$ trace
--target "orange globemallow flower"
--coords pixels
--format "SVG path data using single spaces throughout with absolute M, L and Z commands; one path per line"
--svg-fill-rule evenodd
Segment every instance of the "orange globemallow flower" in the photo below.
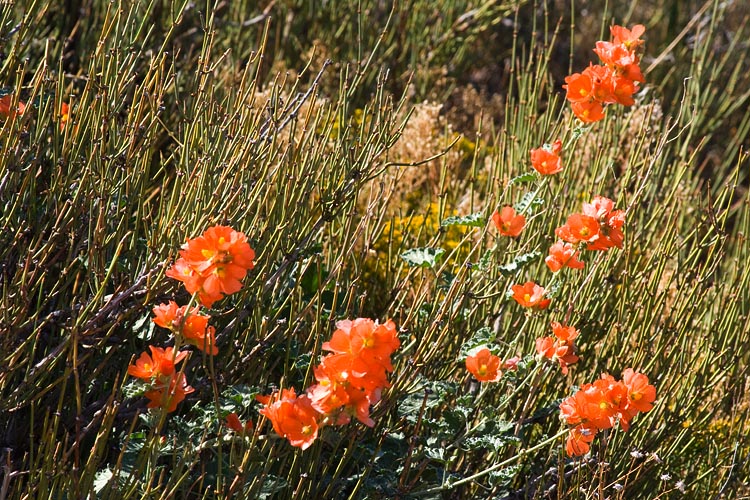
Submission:
M 400 345 L 395 324 L 390 320 L 383 324 L 379 324 L 368 318 L 358 318 L 353 321 L 347 320 L 336 322 L 337 329 L 333 334 L 330 341 L 323 344 L 322 349 L 336 353 L 328 357 L 327 362 L 332 371 L 344 374 L 349 382 L 356 387 L 369 391 L 388 386 L 386 372 L 393 372 L 393 367 L 390 360 L 390 356 Z
M 563 170 L 562 160 L 559 155 L 562 148 L 562 144 L 560 140 L 558 140 L 551 145 L 546 145 L 537 149 L 533 149 L 530 151 L 532 167 L 538 172 L 543 175 L 550 175 L 555 174 Z
M 528 281 L 522 285 L 518 284 L 511 286 L 514 300 L 522 306 L 531 308 L 546 309 L 552 300 L 544 298 L 546 290 L 532 281 Z
M 562 86 L 566 91 L 566 99 L 574 103 L 581 102 L 589 102 L 592 98 L 591 96 L 593 92 L 593 82 L 590 75 L 585 73 L 575 73 L 565 78 L 566 84 Z
M 281 390 L 281 394 L 275 394 L 268 398 L 258 397 L 261 402 L 266 402 L 266 406 L 258 412 L 267 417 L 271 422 L 276 433 L 289 440 L 291 445 L 305 450 L 314 442 L 318 435 L 318 419 L 322 416 L 314 408 L 306 395 L 297 396 L 294 389 Z
M 568 372 L 568 366 L 577 362 L 580 358 L 575 354 L 576 346 L 574 342 L 575 338 L 579 335 L 579 331 L 573 326 L 566 326 L 556 322 L 552 322 L 551 325 L 553 331 L 554 337 L 544 337 L 536 340 L 536 350 L 541 356 L 559 364 L 562 372 L 565 376 Z
M 588 446 L 597 430 L 613 428 L 617 422 L 625 432 L 629 429 L 632 418 L 641 411 L 649 411 L 653 406 L 656 395 L 654 387 L 648 383 L 648 377 L 629 368 L 623 371 L 623 380 L 619 381 L 607 374 L 602 374 L 601 378 L 592 384 L 584 384 L 574 395 L 563 400 L 560 406 L 560 415 L 562 420 L 569 425 L 574 426 L 566 444 L 566 451 L 570 456 L 581 455 L 588 452 Z
M 184 400 L 187 394 L 194 392 L 194 389 L 188 385 L 186 377 L 184 373 L 178 373 L 171 375 L 168 382 L 159 384 L 153 389 L 144 393 L 144 396 L 149 399 L 148 408 L 155 408 L 159 407 L 164 408 L 169 412 L 174 411 L 179 403 Z
M 550 247 L 549 254 L 545 259 L 545 263 L 552 272 L 555 273 L 565 267 L 576 269 L 584 269 L 585 263 L 579 260 L 579 253 L 573 245 L 569 243 L 561 241 L 559 241 Z
M 331 367 L 330 363 L 325 362 L 328 356 L 323 358 L 322 363 L 314 368 L 314 374 L 318 383 L 308 388 L 307 393 L 313 407 L 322 414 L 330 415 L 343 406 L 348 404 L 350 399 L 347 389 L 348 382 L 345 375 L 334 370 L 335 367 Z
M 480 382 L 496 382 L 501 378 L 502 374 L 500 369 L 501 359 L 497 356 L 493 355 L 489 349 L 485 347 L 478 351 L 473 355 L 467 356 L 465 363 L 468 371 Z
M 215 330 L 212 326 L 208 326 L 209 317 L 204 315 L 198 314 L 198 308 L 192 308 L 190 312 L 187 312 L 187 306 L 178 306 L 173 300 L 166 304 L 161 304 L 153 308 L 153 312 L 155 316 L 152 321 L 162 327 L 169 329 L 176 335 L 181 335 L 184 340 L 189 343 L 194 345 L 199 349 L 209 354 L 214 355 L 218 354 L 218 349 L 215 344 Z
M 63 102 L 61 105 L 60 120 L 60 126 L 59 124 L 60 131 L 64 130 L 64 129 L 66 125 L 69 120 L 69 106 L 67 103 Z
M 572 244 L 576 244 L 582 241 L 587 242 L 592 242 L 599 238 L 599 232 L 600 226 L 598 221 L 593 217 L 583 214 L 575 213 L 568 217 L 565 225 L 559 227 L 555 230 L 555 234 L 564 241 Z
M 587 247 L 590 250 L 606 250 L 613 247 L 622 248 L 624 236 L 622 230 L 625 220 L 625 212 L 621 210 L 614 210 L 614 202 L 606 197 L 596 196 L 591 203 L 583 203 L 583 214 L 595 219 L 599 225 L 599 237 L 594 240 L 589 240 Z
M 147 353 L 143 352 L 133 365 L 129 366 L 127 372 L 132 376 L 148 381 L 153 379 L 172 375 L 175 371 L 175 366 L 189 354 L 185 351 L 181 351 L 175 354 L 172 346 L 164 349 L 158 347 L 150 346 L 151 356 Z
M 618 26 L 611 27 L 613 42 L 598 41 L 594 50 L 604 65 L 590 65 L 581 73 L 576 73 L 565 78 L 566 99 L 570 101 L 573 114 L 584 123 L 592 123 L 604 118 L 604 106 L 617 103 L 629 106 L 634 104 L 633 96 L 639 88 L 638 84 L 645 81 L 639 66 L 640 58 L 636 51 L 643 42 L 638 38 L 646 29 L 641 25 L 637 25 L 631 30 Z
M 559 341 L 568 343 L 572 343 L 573 340 L 578 337 L 580 332 L 573 326 L 566 326 L 559 323 L 560 322 L 553 321 L 551 323 L 551 327 L 555 336 Z
M 646 412 L 652 409 L 656 396 L 656 391 L 654 386 L 649 384 L 648 376 L 633 371 L 633 369 L 629 368 L 623 371 L 623 382 L 627 388 L 628 405 L 638 411 L 642 412 Z
M 613 38 L 613 43 L 622 44 L 629 50 L 634 50 L 644 43 L 640 38 L 645 32 L 645 26 L 640 24 L 633 26 L 632 30 L 616 25 L 610 26 L 610 31 Z
M 255 254 L 249 245 L 244 234 L 226 226 L 213 226 L 197 238 L 188 240 L 180 252 L 180 257 L 166 274 L 171 277 L 183 282 L 189 293 L 198 293 L 199 299 L 204 306 L 209 307 L 216 301 L 241 289 L 241 281 L 254 265 Z
M 577 362 L 579 358 L 575 353 L 576 347 L 574 343 L 568 343 L 552 337 L 543 337 L 536 339 L 535 347 L 537 351 L 541 356 L 559 364 L 564 375 L 568 375 L 568 366 Z
M 570 456 L 579 456 L 588 453 L 590 449 L 590 444 L 596 436 L 598 430 L 595 426 L 579 425 L 570 430 L 570 432 L 566 441 L 566 453 Z
M 23 115 L 25 110 L 25 104 L 19 100 L 17 107 L 15 108 L 12 107 L 13 99 L 11 95 L 5 95 L 0 98 L 0 117 L 11 117 L 17 115 Z
M 584 123 L 593 123 L 602 120 L 605 116 L 604 109 L 601 102 L 597 101 L 584 101 L 580 102 L 575 102 L 571 104 L 571 108 L 575 116 Z
M 505 206 L 499 211 L 495 211 L 492 216 L 492 219 L 498 231 L 502 235 L 512 237 L 518 237 L 525 227 L 526 220 L 524 216 L 520 214 L 517 214 L 514 208 L 510 206 Z
M 252 420 L 249 420 L 243 425 L 236 413 L 232 412 L 233 413 L 228 414 L 225 419 L 227 427 L 237 433 L 241 434 L 245 434 L 251 431 L 253 426 Z

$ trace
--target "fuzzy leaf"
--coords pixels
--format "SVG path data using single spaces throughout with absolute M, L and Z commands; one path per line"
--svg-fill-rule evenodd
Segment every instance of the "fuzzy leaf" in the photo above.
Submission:
M 529 264 L 539 258 L 542 254 L 539 251 L 535 251 L 517 256 L 513 261 L 498 267 L 501 274 L 505 276 L 511 276 L 528 265 Z
M 544 199 L 536 196 L 536 192 L 527 192 L 523 197 L 514 207 L 517 213 L 521 214 L 526 212 L 529 208 L 534 209 L 539 207 L 544 204 Z
M 480 211 L 479 212 L 464 216 L 452 216 L 445 219 L 441 222 L 441 226 L 444 227 L 456 225 L 462 226 L 477 227 L 482 227 L 486 224 L 486 220 Z
M 436 266 L 442 256 L 445 252 L 445 250 L 441 248 L 416 248 L 408 250 L 401 255 L 401 257 L 408 265 L 413 267 L 432 268 Z
M 112 479 L 113 475 L 112 471 L 108 468 L 98 471 L 95 475 L 93 484 L 94 492 L 98 494 L 102 492 Z
M 492 350 L 492 344 L 495 339 L 495 335 L 491 327 L 482 327 L 473 334 L 471 338 L 464 342 L 460 350 L 459 357 L 459 361 L 464 361 L 471 351 L 481 346 L 485 346 Z
M 529 173 L 522 174 L 511 179 L 510 182 L 511 185 L 525 184 L 526 183 L 532 182 L 537 179 L 536 173 L 532 172 L 527 172 Z

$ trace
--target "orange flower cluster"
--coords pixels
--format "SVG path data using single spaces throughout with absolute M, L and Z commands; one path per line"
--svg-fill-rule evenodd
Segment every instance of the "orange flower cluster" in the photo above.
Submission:
M 153 308 L 153 312 L 155 316 L 152 321 L 159 326 L 171 330 L 175 337 L 181 337 L 183 341 L 193 345 L 210 355 L 214 355 L 218 354 L 218 349 L 215 345 L 215 330 L 212 326 L 208 326 L 209 317 L 198 313 L 197 306 L 187 313 L 187 306 L 183 306 L 179 307 L 173 300 L 167 304 L 161 304 Z
M 180 252 L 180 256 L 165 274 L 184 283 L 186 289 L 190 294 L 197 293 L 200 301 L 205 307 L 210 308 L 212 304 L 227 295 L 237 292 L 242 288 L 241 280 L 254 265 L 255 254 L 249 245 L 245 235 L 229 227 L 217 225 L 208 229 L 203 235 L 187 241 Z
M 127 372 L 132 376 L 153 384 L 151 389 L 143 394 L 149 399 L 148 408 L 164 407 L 168 412 L 175 411 L 177 404 L 184 400 L 185 396 L 195 390 L 188 385 L 184 372 L 175 373 L 175 365 L 182 361 L 188 354 L 186 351 L 176 352 L 170 347 L 163 349 L 158 347 L 150 346 L 151 356 L 144 351 L 133 365 L 129 366 Z
M 574 213 L 568 217 L 566 224 L 556 229 L 555 234 L 565 242 L 575 245 L 585 242 L 587 250 L 598 250 L 605 251 L 613 247 L 622 248 L 624 236 L 622 230 L 625 220 L 625 212 L 621 210 L 614 210 L 614 201 L 601 196 L 596 196 L 591 203 L 584 203 L 582 213 Z
M 555 362 L 559 363 L 563 374 L 567 375 L 568 371 L 568 366 L 577 362 L 579 358 L 576 354 L 577 348 L 574 341 L 578 336 L 580 332 L 573 326 L 565 326 L 557 322 L 552 322 L 551 325 L 554 336 L 543 337 L 536 340 L 536 347 L 537 353 L 543 357 Z
M 16 114 L 20 116 L 24 114 L 25 108 L 25 104 L 19 100 L 17 107 L 15 108 L 12 107 L 13 100 L 11 95 L 5 95 L 0 98 L 0 117 L 6 118 L 15 116 Z
M 179 346 L 186 343 L 194 346 L 209 355 L 218 355 L 214 327 L 208 325 L 209 316 L 200 314 L 198 307 L 179 306 L 175 301 L 153 307 L 154 323 L 171 331 L 175 338 L 175 348 L 170 347 L 165 350 L 149 345 L 152 355 L 145 353 L 127 370 L 130 375 L 153 384 L 144 394 L 149 400 L 148 408 L 162 407 L 170 413 L 194 389 L 188 385 L 184 372 L 175 373 L 174 365 L 186 357 L 188 351 L 179 351 Z M 189 292 L 196 293 L 202 303 L 208 307 L 225 294 L 233 293 L 241 289 L 240 280 L 253 265 L 254 254 L 244 234 L 224 226 L 214 226 L 199 237 L 188 241 L 184 246 L 180 258 L 166 274 L 184 282 Z M 65 114 L 63 118 L 67 121 L 67 104 L 63 109 Z M 230 428 L 236 423 L 229 416 Z
M 346 425 L 353 417 L 371 428 L 375 422 L 369 417 L 370 406 L 378 402 L 383 388 L 389 387 L 386 373 L 393 372 L 390 356 L 400 345 L 395 325 L 391 320 L 381 325 L 365 317 L 352 320 L 339 321 L 330 341 L 323 344 L 322 348 L 332 353 L 323 357 L 320 364 L 313 369 L 317 383 L 308 388 L 305 394 L 297 395 L 293 389 L 283 390 L 270 396 L 257 398 L 266 406 L 259 411 L 270 420 L 277 434 L 288 439 L 292 445 L 304 449 L 308 448 L 317 437 L 319 428 L 325 425 Z
M 500 211 L 496 210 L 492 215 L 492 219 L 499 233 L 504 236 L 514 237 L 518 237 L 524 228 L 526 221 L 525 217 L 521 214 L 517 214 L 514 208 L 510 206 L 505 206 Z
M 573 244 L 563 241 L 559 241 L 552 245 L 549 250 L 549 255 L 545 258 L 545 262 L 549 269 L 554 273 L 565 267 L 576 269 L 584 269 L 585 263 L 579 260 L 579 252 Z
M 629 368 L 623 371 L 621 382 L 610 375 L 603 373 L 600 379 L 591 384 L 585 384 L 572 396 L 567 398 L 560 404 L 561 418 L 564 422 L 572 427 L 566 442 L 566 451 L 569 456 L 578 456 L 587 453 L 596 434 L 600 430 L 612 428 L 618 422 L 625 432 L 629 429 L 632 418 L 640 412 L 646 412 L 652 409 L 656 396 L 655 386 L 649 384 L 648 376 Z
M 546 144 L 539 148 L 530 150 L 532 167 L 539 173 L 543 175 L 552 175 L 561 172 L 563 169 L 562 161 L 559 155 L 562 149 L 562 142 L 559 139 L 552 144 Z
M 645 80 L 639 66 L 640 58 L 637 52 L 643 41 L 638 38 L 646 31 L 644 25 L 635 25 L 632 30 L 619 26 L 610 27 L 612 42 L 598 41 L 594 50 L 604 65 L 591 65 L 581 73 L 576 73 L 565 78 L 566 84 L 562 86 L 567 92 L 566 97 L 571 103 L 572 110 L 576 117 L 586 124 L 604 119 L 604 109 L 606 105 L 617 103 L 627 106 L 634 104 L 633 95 Z
M 488 348 L 484 347 L 472 355 L 467 356 L 465 363 L 468 371 L 480 382 L 497 382 L 502 376 L 502 370 L 516 371 L 520 357 L 516 356 L 505 361 L 493 354 Z
M 512 286 L 511 289 L 513 293 L 513 299 L 522 306 L 529 308 L 545 309 L 550 305 L 551 299 L 545 298 L 546 290 L 532 281 L 526 281 L 523 285 L 517 284 Z
M 27 105 L 23 102 L 19 100 L 16 108 L 12 108 L 12 102 L 13 100 L 11 95 L 5 95 L 0 98 L 0 117 L 6 118 L 16 116 L 14 115 L 22 116 L 26 109 Z M 69 105 L 63 102 L 61 105 L 60 124 L 60 130 L 63 130 L 69 118 Z

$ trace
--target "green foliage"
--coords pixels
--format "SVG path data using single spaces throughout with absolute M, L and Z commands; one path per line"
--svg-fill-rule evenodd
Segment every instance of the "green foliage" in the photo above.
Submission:
M 540 258 L 542 254 L 538 251 L 531 252 L 516 256 L 512 261 L 502 265 L 497 268 L 500 273 L 505 276 L 511 276 L 516 275 L 519 271 Z
M 441 248 L 417 248 L 408 250 L 401 255 L 401 257 L 409 266 L 427 268 L 435 268 L 444 254 L 445 254 L 445 250 Z
M 445 227 L 450 226 L 458 225 L 459 226 L 478 227 L 482 227 L 486 224 L 486 220 L 481 212 L 476 213 L 464 216 L 454 216 L 448 217 L 441 222 L 441 226 Z

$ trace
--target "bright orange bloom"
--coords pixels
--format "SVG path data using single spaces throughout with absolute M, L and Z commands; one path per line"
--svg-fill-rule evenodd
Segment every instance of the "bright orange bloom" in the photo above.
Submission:
M 181 351 L 175 355 L 174 351 L 172 347 L 168 347 L 164 349 L 158 347 L 150 346 L 151 356 L 147 353 L 143 352 L 133 365 L 129 366 L 127 371 L 131 376 L 148 381 L 157 378 L 171 376 L 175 371 L 175 365 L 184 359 L 189 354 L 185 351 Z
M 606 66 L 591 64 L 584 72 L 590 76 L 593 86 L 591 95 L 594 100 L 603 104 L 611 104 L 615 102 L 614 93 L 614 72 Z
M 480 382 L 495 382 L 501 379 L 502 373 L 500 369 L 501 359 L 497 356 L 493 355 L 489 349 L 485 347 L 478 351 L 474 354 L 467 357 L 465 362 L 467 370 Z
M 643 44 L 643 40 L 640 40 L 640 36 L 645 32 L 645 26 L 639 24 L 636 25 L 630 30 L 624 27 L 616 25 L 610 26 L 610 31 L 613 38 L 613 43 L 618 44 L 622 44 L 629 50 L 634 50 Z
M 542 356 L 554 362 L 558 362 L 564 375 L 568 373 L 568 366 L 577 362 L 579 358 L 576 354 L 576 346 L 574 342 L 575 338 L 579 335 L 579 331 L 573 326 L 566 326 L 554 321 L 550 324 L 553 331 L 554 337 L 544 337 L 536 340 L 536 350 Z
M 622 248 L 624 236 L 622 230 L 625 220 L 625 213 L 621 210 L 614 210 L 614 202 L 606 197 L 596 196 L 591 203 L 583 203 L 583 214 L 597 220 L 599 227 L 599 237 L 594 240 L 588 240 L 587 248 L 590 250 L 606 250 L 613 247 Z
M 380 389 L 371 392 L 368 396 L 365 392 L 350 386 L 346 388 L 349 396 L 349 403 L 344 407 L 344 411 L 341 412 L 336 423 L 340 425 L 348 424 L 352 416 L 368 427 L 374 427 L 375 421 L 370 416 L 370 406 L 377 403 L 380 399 Z
M 319 426 L 318 421 L 322 416 L 313 407 L 309 399 L 306 395 L 297 396 L 294 389 L 281 390 L 281 396 L 277 393 L 268 398 L 257 398 L 261 401 L 265 399 L 267 403 L 259 412 L 270 420 L 276 433 L 289 440 L 291 445 L 305 450 L 314 442 L 318 435 Z
M 562 160 L 559 155 L 562 147 L 561 141 L 557 140 L 552 146 L 533 149 L 530 151 L 532 167 L 538 172 L 543 175 L 550 175 L 555 174 L 563 170 Z
M 161 304 L 153 308 L 153 312 L 155 316 L 152 321 L 162 327 L 170 329 L 176 335 L 181 335 L 185 341 L 196 346 L 199 349 L 209 354 L 214 355 L 218 354 L 218 349 L 215 344 L 215 330 L 212 326 L 208 326 L 209 317 L 204 315 L 198 314 L 198 308 L 193 308 L 186 316 L 187 306 L 178 307 L 174 301 L 171 301 L 167 304 Z
M 200 301 L 204 306 L 209 307 L 222 297 L 239 291 L 242 286 L 241 281 L 254 265 L 255 254 L 249 245 L 244 234 L 226 226 L 213 226 L 197 238 L 188 240 L 180 252 L 180 257 L 166 275 L 183 282 L 189 293 L 198 292 Z
M 66 125 L 69 120 L 69 106 L 67 103 L 63 102 L 61 105 L 60 120 L 60 126 L 59 124 L 60 131 L 64 130 L 64 129 Z
M 591 384 L 584 384 L 574 395 L 563 400 L 560 406 L 560 418 L 569 425 L 573 426 L 566 449 L 569 455 L 579 455 L 587 452 L 592 431 L 612 428 L 617 422 L 625 432 L 629 429 L 632 418 L 641 411 L 649 411 L 656 396 L 654 387 L 648 383 L 647 377 L 628 368 L 623 373 L 623 381 L 616 380 L 611 375 L 603 374 L 600 379 Z M 585 428 L 583 435 L 575 433 Z
M 591 76 L 585 73 L 575 73 L 565 78 L 566 84 L 562 87 L 567 90 L 566 99 L 574 103 L 581 102 L 585 102 L 587 103 L 592 101 L 593 83 Z
M 393 371 L 390 356 L 400 345 L 395 325 L 391 320 L 381 325 L 367 318 L 358 318 L 353 321 L 347 320 L 338 322 L 330 341 L 323 344 L 322 348 L 334 352 L 322 358 L 321 364 L 314 368 L 315 377 L 318 383 L 308 388 L 307 395 L 313 408 L 326 417 L 326 422 L 333 421 L 339 425 L 347 424 L 353 416 L 366 425 L 372 427 L 374 422 L 369 415 L 369 407 L 379 401 L 382 388 L 389 386 L 387 372 Z
M 552 300 L 544 298 L 546 292 L 544 288 L 531 281 L 528 281 L 522 285 L 518 284 L 511 287 L 514 300 L 522 306 L 531 308 L 546 309 Z
M 249 420 L 243 425 L 236 413 L 232 412 L 226 416 L 225 420 L 228 428 L 240 434 L 244 434 L 251 431 L 253 426 L 252 420 Z
M 641 412 L 645 412 L 650 411 L 653 407 L 653 403 L 656 398 L 656 391 L 654 386 L 649 384 L 648 376 L 636 372 L 630 368 L 623 371 L 623 382 L 627 388 L 628 406 L 633 408 Z
M 186 377 L 184 373 L 177 373 L 170 376 L 169 381 L 159 384 L 153 389 L 144 393 L 144 396 L 149 399 L 148 408 L 155 408 L 160 407 L 164 408 L 169 412 L 174 411 L 179 403 L 185 399 L 186 394 L 194 392 L 194 388 L 190 387 L 187 383 Z
M 561 241 L 559 241 L 551 246 L 549 252 L 549 256 L 545 258 L 545 263 L 552 272 L 557 272 L 564 267 L 567 267 L 575 269 L 584 269 L 585 263 L 579 260 L 579 253 L 573 245 L 569 243 Z
M 584 123 L 593 123 L 602 120 L 605 116 L 602 103 L 598 101 L 583 101 L 581 102 L 575 102 L 571 104 L 571 108 L 575 116 Z
M 598 221 L 594 218 L 588 215 L 575 213 L 568 217 L 566 224 L 556 229 L 555 234 L 564 241 L 572 244 L 576 244 L 582 241 L 587 242 L 592 242 L 599 238 L 599 232 L 600 226 Z
M 393 372 L 393 367 L 390 360 L 390 356 L 400 345 L 395 324 L 390 320 L 381 325 L 366 318 L 358 318 L 353 321 L 347 320 L 336 322 L 337 329 L 333 334 L 330 341 L 323 344 L 322 349 L 336 353 L 327 357 L 328 366 L 341 377 L 345 378 L 356 387 L 370 391 L 380 387 L 388 387 L 386 372 Z
M 553 333 L 560 341 L 570 343 L 576 338 L 577 338 L 580 332 L 576 328 L 572 326 L 566 326 L 559 323 L 559 322 L 554 321 L 550 323 Z
M 591 65 L 581 73 L 576 73 L 565 78 L 566 99 L 572 102 L 571 107 L 575 116 L 585 123 L 592 123 L 604 118 L 604 105 L 618 103 L 629 106 L 634 104 L 633 94 L 638 90 L 638 83 L 646 81 L 639 67 L 639 57 L 635 50 L 643 43 L 639 38 L 646 29 L 641 25 L 637 25 L 631 30 L 618 26 L 611 26 L 613 42 L 598 41 L 594 50 L 604 64 L 600 65 Z
M 638 89 L 631 79 L 620 77 L 615 77 L 614 82 L 613 95 L 617 103 L 627 106 L 632 106 L 635 102 L 632 96 Z
M 517 214 L 514 208 L 510 206 L 505 206 L 499 211 L 495 211 L 492 216 L 492 219 L 499 233 L 504 236 L 515 237 L 519 236 L 524 228 L 526 221 L 525 217 L 521 214 Z
M 602 62 L 607 66 L 611 68 L 619 66 L 624 66 L 636 63 L 637 62 L 637 58 L 636 54 L 628 50 L 624 45 L 605 41 L 598 41 L 593 50 L 599 57 Z
M 336 372 L 326 360 L 329 356 L 325 356 L 320 364 L 314 368 L 314 374 L 318 383 L 307 389 L 307 394 L 313 407 L 319 412 L 325 415 L 329 415 L 333 413 L 338 409 L 348 404 L 350 399 L 347 389 L 348 382 L 343 374 Z
M 17 107 L 13 110 L 12 107 L 13 99 L 11 95 L 5 95 L 0 98 L 0 117 L 5 117 L 5 118 L 14 116 L 16 114 L 23 115 L 25 110 L 25 104 L 19 100 Z
M 580 456 L 589 452 L 590 448 L 590 444 L 594 439 L 598 430 L 596 427 L 585 425 L 579 425 L 569 430 L 570 432 L 566 441 L 566 452 L 568 456 Z
M 209 293 L 206 289 L 203 288 L 204 278 L 193 270 L 188 264 L 186 260 L 182 258 L 178 258 L 170 269 L 165 272 L 166 276 L 171 277 L 179 281 L 182 281 L 188 293 L 198 293 L 198 300 L 206 307 L 210 308 L 213 303 L 223 298 L 224 295 L 220 292 Z
M 170 330 L 177 327 L 181 321 L 184 313 L 184 307 L 180 307 L 173 301 L 171 301 L 167 304 L 163 304 L 153 307 L 152 311 L 155 317 L 151 320 L 157 325 Z M 190 314 L 194 314 L 198 312 L 197 308 L 194 308 Z
M 539 355 L 559 364 L 564 375 L 568 373 L 568 366 L 577 362 L 579 358 L 575 353 L 576 348 L 575 344 L 562 341 L 553 337 L 544 337 L 536 339 L 535 346 Z

